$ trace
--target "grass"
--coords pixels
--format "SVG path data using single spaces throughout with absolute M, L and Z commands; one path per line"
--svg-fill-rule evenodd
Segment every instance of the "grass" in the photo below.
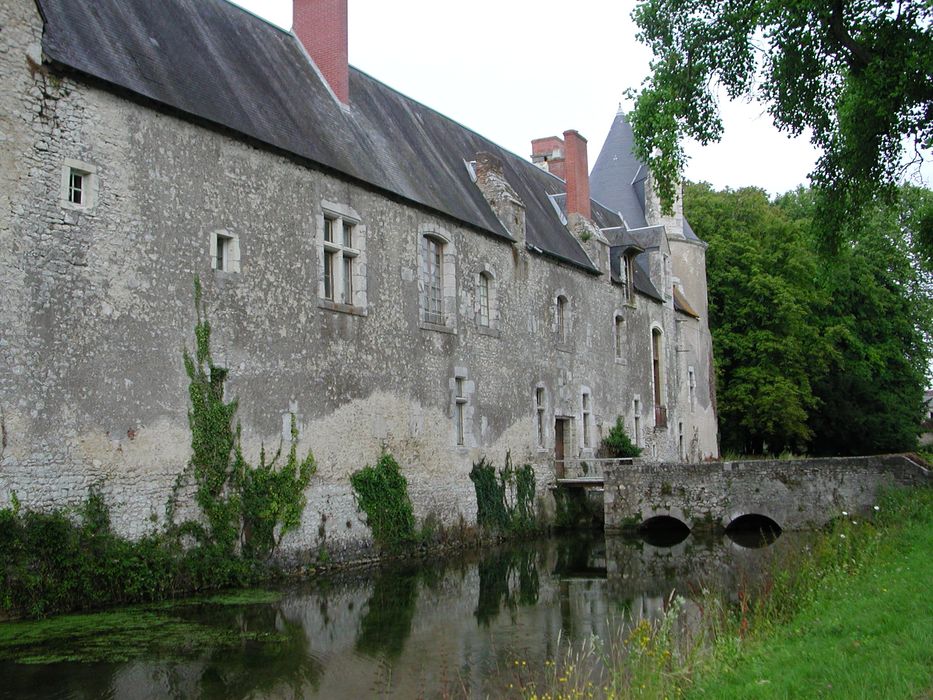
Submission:
M 803 601 L 798 610 L 783 622 L 777 605 L 770 606 L 779 619 L 771 621 L 766 612 L 758 624 L 764 629 L 734 656 L 722 646 L 713 663 L 689 694 L 699 698 L 906 698 L 928 696 L 933 688 L 933 614 L 926 588 L 933 576 L 933 490 L 923 489 L 912 494 L 889 498 L 882 507 L 890 511 L 880 518 L 879 528 L 857 520 L 840 523 L 828 537 L 839 541 L 823 545 L 833 550 L 820 553 L 822 574 L 812 571 L 802 576 L 818 576 L 798 589 Z

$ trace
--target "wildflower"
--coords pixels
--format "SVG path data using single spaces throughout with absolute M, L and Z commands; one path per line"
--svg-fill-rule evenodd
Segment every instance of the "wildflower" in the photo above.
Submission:
M 877 505 L 876 505 L 873 507 L 875 511 L 879 511 L 880 509 L 881 508 Z
M 846 511 L 842 511 L 842 515 L 844 516 L 848 516 L 848 512 Z
M 845 535 L 844 534 L 840 534 L 840 538 L 843 539 L 845 539 Z
M 857 525 L 857 521 L 853 520 L 854 521 L 851 521 L 853 525 Z

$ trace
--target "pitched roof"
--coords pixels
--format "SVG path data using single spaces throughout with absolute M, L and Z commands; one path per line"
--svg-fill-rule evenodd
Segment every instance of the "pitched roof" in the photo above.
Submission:
M 223 0 L 37 0 L 45 22 L 43 52 L 53 61 L 205 121 L 228 128 L 269 145 L 441 213 L 500 238 L 512 240 L 474 183 L 464 163 L 483 150 L 501 159 L 506 177 L 526 206 L 527 243 L 549 255 L 594 273 L 598 272 L 575 237 L 565 228 L 548 196 L 564 193 L 563 182 L 452 120 L 403 95 L 355 68 L 350 70 L 350 108 L 344 109 L 332 98 L 296 37 Z M 615 213 L 600 211 L 613 226 L 621 223 Z

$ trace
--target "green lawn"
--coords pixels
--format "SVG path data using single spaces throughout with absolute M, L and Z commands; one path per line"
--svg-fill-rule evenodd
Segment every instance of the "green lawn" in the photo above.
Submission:
M 713 668 L 690 690 L 689 697 L 703 698 L 933 698 L 933 602 L 928 591 L 933 580 L 933 499 L 928 488 L 916 496 L 910 519 L 901 527 L 887 528 L 871 560 L 848 572 L 841 569 L 829 575 L 788 623 L 777 625 L 757 638 L 731 660 L 721 654 Z

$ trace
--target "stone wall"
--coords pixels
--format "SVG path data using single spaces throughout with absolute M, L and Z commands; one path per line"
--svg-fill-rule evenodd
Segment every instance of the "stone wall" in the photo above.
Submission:
M 843 512 L 860 513 L 872 509 L 882 488 L 930 484 L 930 471 L 905 455 L 884 455 L 865 457 L 789 460 L 756 460 L 691 464 L 673 464 L 614 466 L 606 470 L 604 499 L 606 530 L 610 532 L 635 528 L 650 518 L 660 516 L 674 517 L 692 528 L 724 528 L 740 516 L 754 514 L 769 517 L 785 530 L 811 529 L 822 525 Z
M 643 435 L 656 459 L 678 459 L 678 422 L 707 436 L 703 457 L 715 450 L 715 418 L 707 386 L 692 407 L 681 404 L 686 370 L 672 307 L 641 297 L 630 307 L 605 275 L 592 275 L 277 152 L 42 63 L 40 17 L 30 0 L 0 3 L 0 214 L 0 423 L 0 508 L 16 493 L 25 507 L 45 509 L 79 504 L 93 484 L 102 488 L 118 531 L 135 538 L 164 524 L 166 502 L 191 453 L 182 349 L 193 345 L 193 279 L 200 278 L 213 328 L 215 360 L 229 368 L 227 396 L 238 396 L 245 454 L 255 460 L 262 445 L 278 446 L 294 413 L 300 432 L 299 451 L 313 450 L 318 462 L 301 528 L 284 541 L 286 551 L 312 553 L 325 546 L 334 556 L 370 540 L 347 477 L 389 449 L 403 467 L 419 519 L 434 512 L 445 525 L 475 522 L 476 501 L 468 472 L 482 455 L 501 466 L 509 450 L 515 463 L 535 463 L 542 501 L 552 474 L 555 415 L 572 419 L 567 455 L 592 456 L 603 432 L 621 415 L 633 426 L 633 396 L 641 395 Z M 324 212 L 335 210 L 355 218 L 363 253 L 353 264 L 366 290 L 348 306 L 321 300 Z M 450 321 L 443 329 L 424 323 L 419 310 L 421 236 L 426 232 L 446 239 Z M 653 428 L 650 346 L 653 325 L 665 333 L 667 429 Z M 73 207 L 64 200 L 63 179 L 74 162 L 92 171 L 94 198 L 90 207 Z M 488 328 L 477 324 L 477 280 L 481 271 L 492 277 L 498 314 Z M 236 241 L 238 271 L 212 270 L 211 242 L 219 233 Z M 557 337 L 554 303 L 560 293 L 570 301 L 570 329 L 566 343 Z M 466 390 L 464 445 L 456 445 L 457 377 Z M 582 391 L 591 392 L 591 445 L 581 445 Z M 614 313 L 625 315 L 625 357 L 614 358 Z M 545 440 L 538 446 L 535 387 L 545 388 Z

